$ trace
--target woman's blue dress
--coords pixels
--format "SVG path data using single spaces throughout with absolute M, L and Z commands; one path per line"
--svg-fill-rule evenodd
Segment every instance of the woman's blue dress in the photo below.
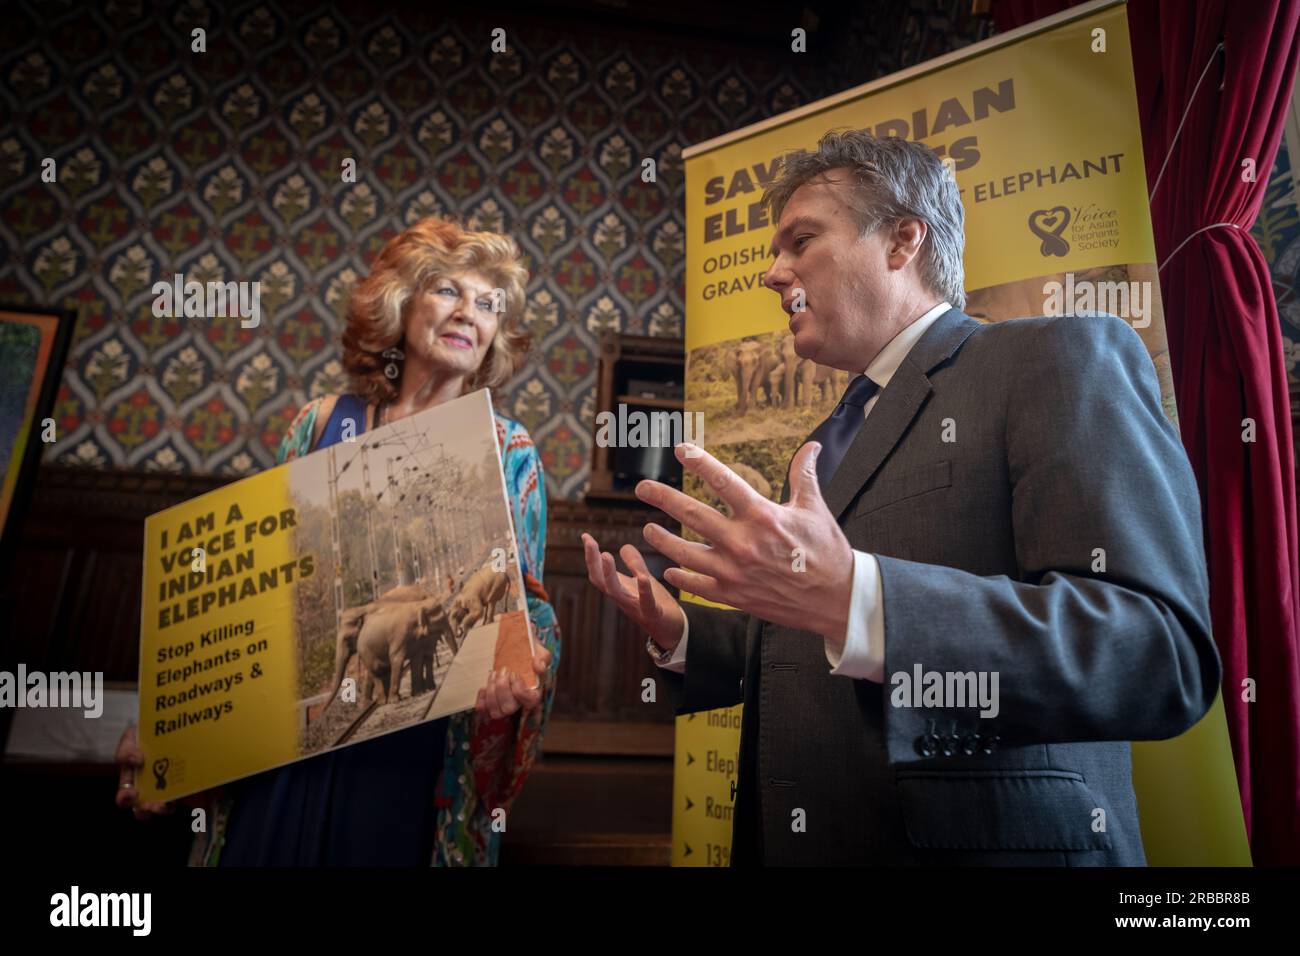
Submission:
M 444 759 L 449 718 L 442 718 L 253 776 L 233 785 L 235 801 L 219 862 L 223 866 L 312 866 L 329 865 L 428 866 L 431 862 L 436 830 L 435 790 Z M 358 396 L 340 396 L 316 447 L 322 448 L 342 440 L 342 422 L 351 417 L 357 434 L 365 430 L 366 406 Z

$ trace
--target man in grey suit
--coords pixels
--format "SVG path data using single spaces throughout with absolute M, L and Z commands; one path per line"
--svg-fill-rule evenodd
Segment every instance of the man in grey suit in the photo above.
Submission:
M 745 703 L 732 864 L 1144 865 L 1127 741 L 1176 737 L 1201 718 L 1217 694 L 1221 665 L 1211 636 L 1198 490 L 1177 433 L 1163 414 L 1154 366 L 1133 328 L 1115 316 L 1030 318 L 983 325 L 963 314 L 963 213 L 957 188 L 936 155 L 924 145 L 853 131 L 827 134 L 814 150 L 791 154 L 764 196 L 778 225 L 765 284 L 782 296 L 799 356 L 856 374 L 838 407 L 794 456 L 781 505 L 765 499 L 704 450 L 679 446 L 677 456 L 732 508 L 730 518 L 657 482 L 641 482 L 638 495 L 700 534 L 704 545 L 648 524 L 645 539 L 677 565 L 664 575 L 671 585 L 740 610 L 679 603 L 652 578 L 635 547 L 622 548 L 627 575 L 584 534 L 589 578 L 649 634 L 648 649 L 671 684 L 679 713 Z

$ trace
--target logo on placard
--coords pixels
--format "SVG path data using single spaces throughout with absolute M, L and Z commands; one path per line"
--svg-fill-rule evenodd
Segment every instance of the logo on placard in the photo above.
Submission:
M 170 765 L 169 759 L 163 758 L 153 761 L 152 770 L 156 780 L 156 785 L 157 789 L 162 790 L 166 788 L 166 775 Z
M 1035 210 L 1028 218 L 1029 229 L 1041 240 L 1040 253 L 1043 257 L 1054 256 L 1064 257 L 1070 252 L 1070 244 L 1060 236 L 1069 224 L 1071 217 L 1069 210 L 1063 206 L 1057 206 L 1050 209 Z

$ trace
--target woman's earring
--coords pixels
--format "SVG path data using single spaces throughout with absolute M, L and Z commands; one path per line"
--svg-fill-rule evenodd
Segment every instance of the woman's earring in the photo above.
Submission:
M 384 367 L 384 373 L 388 379 L 393 380 L 397 379 L 400 374 L 400 368 L 397 363 L 405 358 L 404 354 L 400 348 L 392 347 L 384 350 L 381 354 L 381 357 L 389 360 Z

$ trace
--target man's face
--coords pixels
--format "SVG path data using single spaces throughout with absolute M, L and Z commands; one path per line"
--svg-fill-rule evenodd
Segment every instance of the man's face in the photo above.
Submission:
M 826 175 L 827 182 L 819 179 L 797 188 L 783 208 L 773 243 L 775 258 L 764 277 L 764 284 L 781 296 L 783 309 L 787 312 L 797 354 L 823 365 L 860 372 L 897 330 L 884 328 L 892 312 L 893 286 L 887 264 L 886 242 L 889 230 L 877 229 L 860 239 L 856 216 L 844 198 L 849 182 L 848 169 L 834 169 Z M 802 290 L 804 311 L 796 311 L 798 291 Z

